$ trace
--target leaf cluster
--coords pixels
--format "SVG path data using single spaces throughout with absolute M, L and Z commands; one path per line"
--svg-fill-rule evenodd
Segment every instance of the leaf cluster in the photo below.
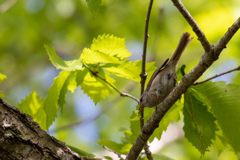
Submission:
M 133 62 L 127 59 L 131 54 L 127 50 L 124 43 L 124 39 L 115 37 L 111 35 L 105 35 L 105 34 L 93 40 L 93 42 L 90 48 L 84 48 L 78 59 L 67 61 L 62 60 L 56 53 L 55 48 L 45 45 L 46 50 L 48 54 L 53 65 L 58 69 L 62 70 L 59 75 L 59 76 L 55 78 L 52 85 L 48 91 L 48 94 L 45 100 L 41 100 L 38 96 L 34 90 L 26 99 L 30 99 L 30 97 L 33 99 L 38 99 L 37 104 L 32 104 L 34 103 L 26 100 L 21 102 L 19 106 L 22 110 L 31 115 L 35 117 L 35 112 L 30 112 L 29 109 L 24 109 L 23 105 L 24 106 L 33 105 L 37 111 L 40 105 L 45 112 L 44 116 L 48 117 L 47 118 L 46 123 L 42 121 L 35 120 L 45 129 L 52 125 L 58 115 L 58 109 L 62 110 L 65 103 L 65 95 L 68 89 L 73 93 L 77 86 L 81 86 L 81 88 L 93 101 L 96 104 L 112 94 L 114 89 L 119 92 L 116 88 L 114 84 L 115 80 L 110 76 L 112 75 L 140 82 L 139 74 L 141 70 L 141 61 L 137 61 Z M 152 73 L 155 69 L 153 63 L 147 63 L 147 71 Z
M 132 62 L 127 59 L 131 54 L 125 48 L 124 39 L 105 34 L 93 40 L 91 47 L 84 49 L 79 58 L 71 61 L 64 61 L 57 55 L 55 49 L 47 45 L 45 47 L 52 63 L 56 68 L 62 70 L 57 78 L 55 78 L 46 98 L 43 99 L 38 96 L 35 90 L 28 96 L 18 104 L 19 108 L 33 117 L 35 121 L 39 123 L 43 129 L 48 129 L 58 116 L 58 111 L 63 109 L 65 102 L 65 95 L 68 89 L 73 93 L 77 86 L 81 86 L 81 88 L 93 101 L 96 104 L 110 95 L 116 88 L 114 84 L 115 80 L 110 76 L 113 75 L 139 82 L 140 81 L 139 74 L 141 71 L 141 61 Z M 225 82 L 208 82 L 196 86 L 192 86 L 184 95 L 184 99 L 176 103 L 167 113 L 160 122 L 159 126 L 152 135 L 149 140 L 151 143 L 156 137 L 159 141 L 163 132 L 167 130 L 168 125 L 173 121 L 178 122 L 182 112 L 184 119 L 184 124 L 183 128 L 185 136 L 192 145 L 197 148 L 202 156 L 212 146 L 217 148 L 219 155 L 227 146 L 236 153 L 240 151 L 240 140 L 238 136 L 240 132 L 238 125 L 240 123 L 239 119 L 240 111 L 238 106 L 240 98 L 238 94 L 240 91 L 240 86 L 232 84 L 226 85 Z M 120 154 L 127 154 L 134 142 L 140 132 L 139 117 L 138 112 L 133 112 L 130 118 L 130 130 L 126 129 L 120 131 L 124 134 L 120 144 L 110 140 L 99 140 L 98 145 L 104 145 Z M 144 120 L 147 120 L 155 110 L 146 108 Z M 153 72 L 155 68 L 152 63 L 147 63 L 147 72 Z M 184 69 L 180 69 L 178 75 L 184 72 Z

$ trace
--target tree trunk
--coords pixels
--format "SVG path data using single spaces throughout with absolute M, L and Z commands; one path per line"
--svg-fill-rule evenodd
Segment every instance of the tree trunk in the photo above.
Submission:
M 21 111 L 15 107 L 7 104 L 0 98 L 0 159 L 3 160 L 23 159 L 26 160 L 54 160 L 58 159 L 65 160 L 85 160 L 96 159 L 94 158 L 85 157 L 81 157 L 76 153 L 74 152 L 62 142 L 47 134 L 47 132 L 41 129 L 39 125 L 31 119 L 33 118 L 26 114 Z

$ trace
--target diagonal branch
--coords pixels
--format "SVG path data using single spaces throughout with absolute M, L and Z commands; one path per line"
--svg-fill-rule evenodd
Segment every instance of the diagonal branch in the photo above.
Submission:
M 175 88 L 166 98 L 148 120 L 143 127 L 141 132 L 137 138 L 126 158 L 126 160 L 132 160 L 137 159 L 137 158 L 140 153 L 142 149 L 142 148 L 154 131 L 158 126 L 159 123 L 163 117 L 175 102 L 180 98 L 182 94 L 186 92 L 189 87 L 210 67 L 220 54 L 225 47 L 226 49 L 226 46 L 230 40 L 240 27 L 240 18 L 238 18 L 235 23 L 231 26 L 215 47 L 213 47 L 208 51 L 206 51 L 199 62 L 193 69 L 189 74 L 187 74 L 183 77 L 181 82 Z
M 187 22 L 188 22 L 192 29 L 195 33 L 197 35 L 198 39 L 201 43 L 205 51 L 205 52 L 209 52 L 211 48 L 211 46 L 206 37 L 200 28 L 197 23 L 186 8 L 185 7 L 181 1 L 179 0 L 172 0 L 173 3 L 179 11 L 184 17 Z
M 240 70 L 240 66 L 239 66 L 235 68 L 219 74 L 216 74 L 216 75 L 209 78 L 205 80 L 193 83 L 193 85 L 196 85 L 201 84 L 208 81 L 223 75 L 236 71 L 239 71 Z

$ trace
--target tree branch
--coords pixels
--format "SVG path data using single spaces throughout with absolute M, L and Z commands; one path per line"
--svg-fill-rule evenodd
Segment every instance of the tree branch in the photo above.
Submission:
M 207 50 L 206 51 L 199 62 L 192 70 L 190 73 L 183 76 L 182 81 L 175 88 L 166 98 L 156 110 L 148 120 L 143 127 L 141 132 L 130 150 L 126 158 L 126 160 L 136 160 L 142 149 L 142 148 L 154 131 L 158 126 L 159 123 L 163 117 L 175 102 L 180 98 L 182 94 L 186 92 L 189 87 L 211 66 L 213 62 L 217 60 L 217 58 L 230 40 L 240 27 L 240 18 L 238 18 L 236 22 L 231 26 L 215 47 L 211 47 L 211 49 Z
M 147 14 L 145 21 L 145 25 L 144 38 L 143 48 L 142 61 L 142 71 L 140 75 L 141 79 L 141 93 L 140 97 L 143 94 L 144 90 L 145 83 L 147 75 L 145 68 L 146 60 L 147 44 L 148 39 L 149 37 L 148 33 L 148 29 L 150 17 L 152 7 L 153 3 L 153 0 L 150 0 L 149 3 Z M 144 148 L 146 155 L 149 160 L 153 160 L 153 158 L 151 154 L 151 150 L 150 152 L 149 147 L 146 141 L 145 143 Z M 142 130 L 142 128 L 144 124 L 144 109 L 143 107 L 140 113 L 141 118 L 140 119 L 140 127 Z
M 187 22 L 188 22 L 192 29 L 195 33 L 197 35 L 198 39 L 201 43 L 205 51 L 205 52 L 209 52 L 211 50 L 211 46 L 206 37 L 194 19 L 189 12 L 185 7 L 181 1 L 179 0 L 172 0 L 173 3 L 179 11 L 184 17 Z
M 216 75 L 209 78 L 205 80 L 193 83 L 193 85 L 196 85 L 201 84 L 213 79 L 226 74 L 236 71 L 239 71 L 240 70 L 240 66 L 239 66 L 235 68 L 225 72 L 218 74 L 216 74 Z

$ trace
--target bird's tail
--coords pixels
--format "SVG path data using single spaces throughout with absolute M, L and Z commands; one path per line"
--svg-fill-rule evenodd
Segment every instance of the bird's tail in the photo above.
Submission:
M 181 37 L 177 47 L 175 51 L 168 64 L 172 63 L 171 64 L 171 65 L 176 66 L 182 54 L 185 49 L 189 44 L 193 38 L 190 38 L 190 33 L 186 32 L 187 33 L 183 33 L 182 37 Z

